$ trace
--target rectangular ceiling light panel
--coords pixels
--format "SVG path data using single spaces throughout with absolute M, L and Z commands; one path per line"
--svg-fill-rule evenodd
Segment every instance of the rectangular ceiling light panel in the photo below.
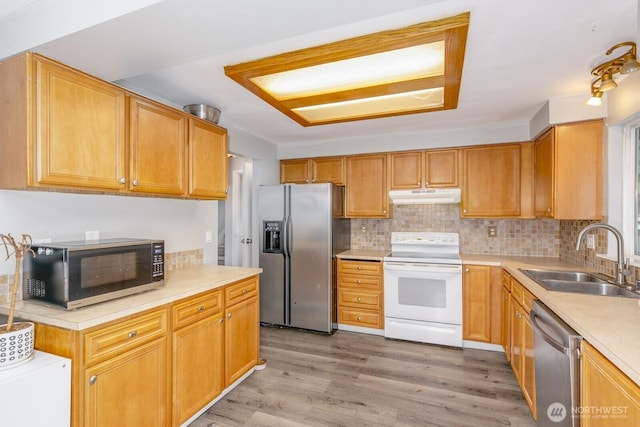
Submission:
M 457 108 L 457 104 L 469 19 L 469 12 L 452 17 L 414 25 L 282 54 L 250 62 L 225 67 L 225 74 L 300 124 L 306 126 Z

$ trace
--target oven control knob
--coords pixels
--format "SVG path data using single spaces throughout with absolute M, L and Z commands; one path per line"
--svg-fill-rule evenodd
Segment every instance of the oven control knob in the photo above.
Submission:
M 45 255 L 49 255 L 53 254 L 53 249 L 49 248 L 46 248 L 45 251 Z

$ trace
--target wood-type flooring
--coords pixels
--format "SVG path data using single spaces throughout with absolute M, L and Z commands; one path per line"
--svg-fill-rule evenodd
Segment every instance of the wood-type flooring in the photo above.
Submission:
M 256 426 L 277 427 L 332 426 L 358 427 L 365 426 L 440 426 L 444 427 L 463 426 L 483 427 L 504 426 L 536 426 L 511 370 L 502 353 L 480 350 L 460 349 L 387 339 L 377 336 L 340 331 L 331 336 L 292 329 L 261 327 L 261 356 L 268 361 L 265 369 L 254 373 L 192 423 L 189 427 L 222 426 Z

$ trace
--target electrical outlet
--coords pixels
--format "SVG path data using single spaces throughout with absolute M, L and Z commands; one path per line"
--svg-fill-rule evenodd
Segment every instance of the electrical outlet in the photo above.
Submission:
M 85 239 L 86 241 L 95 240 L 99 240 L 99 231 L 95 230 L 93 231 L 86 231 L 85 234 Z
M 213 240 L 212 235 L 212 231 L 205 231 L 205 243 L 212 243 Z
M 497 237 L 497 227 L 495 226 L 488 226 L 487 233 L 488 233 L 488 237 Z
M 595 249 L 595 235 L 591 234 L 588 234 L 587 237 L 587 248 L 590 249 Z

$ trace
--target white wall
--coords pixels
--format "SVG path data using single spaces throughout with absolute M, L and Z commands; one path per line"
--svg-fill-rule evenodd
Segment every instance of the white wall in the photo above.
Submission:
M 204 248 L 205 262 L 215 262 L 217 254 L 217 242 L 215 238 L 217 227 L 217 202 L 139 197 L 100 195 L 70 194 L 57 192 L 0 190 L 0 233 L 10 233 L 17 239 L 24 233 L 29 234 L 35 239 L 51 238 L 55 241 L 74 240 L 84 240 L 85 231 L 99 230 L 101 237 L 131 237 L 165 239 L 167 253 Z M 13 274 L 14 260 L 5 261 L 4 251 L 0 251 L 0 274 Z M 214 242 L 205 244 L 204 237 L 207 230 L 213 231 Z

